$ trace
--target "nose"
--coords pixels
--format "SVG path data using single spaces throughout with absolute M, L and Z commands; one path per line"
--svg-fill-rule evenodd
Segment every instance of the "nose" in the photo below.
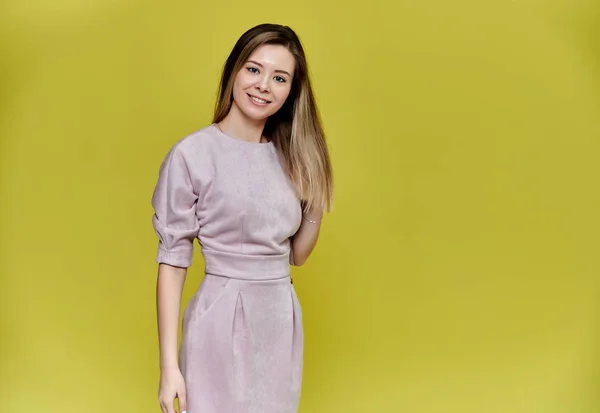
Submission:
M 267 92 L 269 91 L 268 86 L 268 79 L 266 76 L 262 76 L 264 77 L 261 77 L 256 85 L 256 88 L 262 92 Z

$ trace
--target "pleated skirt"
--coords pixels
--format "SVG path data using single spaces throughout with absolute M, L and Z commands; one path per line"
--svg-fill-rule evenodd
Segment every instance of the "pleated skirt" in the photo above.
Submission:
M 197 291 L 185 308 L 182 324 L 182 340 L 179 355 L 181 369 L 186 383 L 187 403 L 187 413 L 297 413 L 301 391 L 303 360 L 303 332 L 301 307 L 289 275 L 280 278 L 260 280 L 249 280 L 218 275 L 206 274 Z

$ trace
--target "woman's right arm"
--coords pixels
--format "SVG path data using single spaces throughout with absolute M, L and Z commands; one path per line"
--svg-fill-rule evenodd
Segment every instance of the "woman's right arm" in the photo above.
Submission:
M 187 268 L 176 267 L 165 264 L 159 264 L 156 295 L 157 305 L 157 314 L 159 341 L 160 361 L 160 369 L 178 367 L 178 332 L 180 317 L 180 309 L 183 289 L 186 277 Z
M 182 294 L 187 272 L 187 268 L 191 266 L 193 254 L 193 243 L 198 234 L 199 224 L 196 214 L 196 207 L 198 199 L 198 189 L 194 186 L 186 154 L 195 152 L 194 148 L 183 149 L 179 144 L 173 146 L 161 164 L 157 183 L 152 198 L 152 203 L 155 213 L 152 220 L 155 231 L 159 238 L 159 243 L 156 260 L 159 262 L 156 296 L 160 360 L 160 377 L 159 400 L 163 413 L 174 413 L 174 398 L 179 399 L 179 412 L 186 411 L 185 383 L 178 364 L 178 335 Z
M 178 364 L 178 336 L 182 295 L 188 268 L 177 267 L 161 263 L 159 264 L 156 294 L 160 360 L 160 377 L 159 400 L 163 413 L 175 413 L 174 398 L 178 399 L 180 413 L 186 410 L 186 402 L 185 383 Z

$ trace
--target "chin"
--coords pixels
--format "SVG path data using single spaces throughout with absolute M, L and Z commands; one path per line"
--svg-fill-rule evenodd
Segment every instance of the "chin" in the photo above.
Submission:
M 260 114 L 252 113 L 248 111 L 242 111 L 246 117 L 254 121 L 260 121 L 268 119 L 270 115 L 264 114 Z
M 253 120 L 265 120 L 269 118 L 273 113 L 270 112 L 272 111 L 258 111 L 254 108 L 242 107 L 241 110 L 244 115 L 249 118 Z

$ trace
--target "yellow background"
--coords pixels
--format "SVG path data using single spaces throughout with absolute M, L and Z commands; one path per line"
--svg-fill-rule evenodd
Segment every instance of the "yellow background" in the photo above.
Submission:
M 155 317 L 156 239 L 151 226 L 150 198 L 160 162 L 172 143 L 209 122 L 221 66 L 239 34 L 256 23 L 274 22 L 292 25 L 304 41 L 329 139 L 336 177 L 335 212 L 325 218 L 318 248 L 305 266 L 293 270 L 303 310 L 306 334 L 305 373 L 301 413 L 401 412 L 418 413 L 588 413 L 600 411 L 599 238 L 600 110 L 600 7 L 590 0 L 489 0 L 245 2 L 164 2 L 124 0 L 4 1 L 0 7 L 1 70 L 0 81 L 0 412 L 157 412 L 158 360 Z M 184 304 L 201 281 L 202 260 L 197 253 L 185 290 Z

